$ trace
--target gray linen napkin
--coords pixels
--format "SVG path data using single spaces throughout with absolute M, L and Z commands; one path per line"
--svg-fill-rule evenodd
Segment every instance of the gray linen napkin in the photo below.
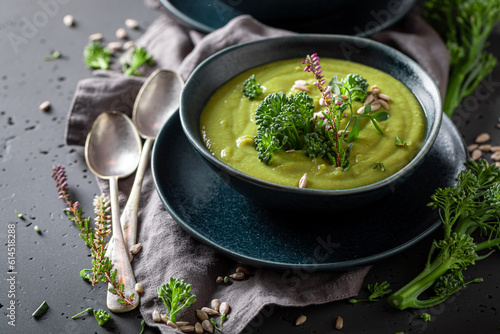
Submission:
M 173 276 L 190 282 L 199 301 L 187 312 L 180 312 L 179 319 L 196 322 L 194 310 L 208 305 L 214 297 L 231 304 L 230 318 L 224 325 L 224 333 L 233 334 L 240 333 L 262 309 L 266 315 L 272 314 L 272 305 L 299 306 L 325 303 L 357 295 L 370 266 L 343 272 L 300 272 L 294 279 L 290 279 L 290 272 L 286 273 L 265 269 L 257 269 L 251 278 L 228 285 L 215 283 L 216 277 L 231 274 L 239 264 L 217 254 L 209 247 L 196 241 L 180 228 L 164 208 L 155 190 L 150 170 L 147 170 L 143 184 L 139 214 L 138 242 L 142 242 L 143 248 L 133 259 L 133 266 L 138 282 L 142 283 L 145 290 L 141 297 L 140 311 L 149 326 L 158 326 L 163 333 L 174 333 L 173 329 L 163 324 L 156 324 L 152 321 L 151 312 L 156 309 L 164 313 L 166 309 L 157 298 L 156 288 Z M 153 55 L 158 67 L 177 71 L 185 78 L 207 56 L 229 45 L 270 37 L 287 35 L 292 33 L 264 26 L 248 16 L 237 17 L 226 26 L 206 36 L 191 32 L 179 26 L 167 16 L 160 16 L 136 43 L 147 48 Z M 112 71 L 98 71 L 94 77 L 82 80 L 78 83 L 68 119 L 65 142 L 70 145 L 84 145 L 85 139 L 94 119 L 103 111 L 116 110 L 130 115 L 135 97 L 145 78 L 125 77 Z M 447 52 L 439 38 L 416 14 L 411 14 L 406 29 L 381 34 L 378 38 L 404 51 L 421 63 L 441 86 L 446 83 Z M 133 182 L 133 176 L 119 182 L 120 202 L 123 207 Z M 98 181 L 102 191 L 108 193 L 107 182 Z

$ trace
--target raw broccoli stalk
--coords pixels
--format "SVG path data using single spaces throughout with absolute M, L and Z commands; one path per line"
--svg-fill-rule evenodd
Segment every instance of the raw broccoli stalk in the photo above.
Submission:
M 450 69 L 446 94 L 444 104 L 444 112 L 450 117 L 464 98 L 474 92 L 479 83 L 493 70 L 497 63 L 496 58 L 490 53 L 485 51 L 488 44 L 488 38 L 492 30 L 500 21 L 500 0 L 428 0 L 425 4 L 425 16 L 427 20 L 440 35 L 445 42 L 450 54 Z
M 340 87 L 341 94 L 349 96 L 349 91 L 350 93 L 351 100 L 355 101 L 359 101 L 363 102 L 367 95 L 368 84 L 367 80 L 358 74 L 349 74 L 341 80 L 342 85 Z
M 84 60 L 88 68 L 93 69 L 109 69 L 111 53 L 109 49 L 101 45 L 100 41 L 93 41 L 86 46 L 84 50 Z
M 437 189 L 431 197 L 430 207 L 438 209 L 444 230 L 444 238 L 433 243 L 424 270 L 415 278 L 388 298 L 389 305 L 399 309 L 414 308 L 428 308 L 442 303 L 455 293 L 471 282 L 479 282 L 483 279 L 477 279 L 466 283 L 462 272 L 470 266 L 491 254 L 479 255 L 480 250 L 499 248 L 500 242 L 500 169 L 494 165 L 489 166 L 485 160 L 478 162 L 470 161 L 465 164 L 467 168 L 459 174 L 456 185 L 451 187 Z M 422 293 L 433 288 L 434 295 L 426 299 L 419 299 Z M 470 235 L 479 230 L 477 240 Z M 479 237 L 483 237 L 483 241 L 479 241 Z M 436 250 L 438 254 L 434 257 Z
M 171 277 L 168 283 L 161 286 L 157 287 L 158 296 L 162 301 L 167 308 L 170 320 L 175 323 L 178 312 L 185 308 L 187 308 L 196 302 L 196 296 L 190 292 L 192 288 L 191 284 L 187 284 L 184 280 L 180 280 L 176 278 Z
M 313 130 L 314 126 L 313 122 L 314 106 L 313 99 L 303 92 L 288 97 L 282 92 L 269 94 L 260 104 L 256 110 L 255 115 L 255 119 L 257 126 L 257 135 L 254 140 L 259 159 L 266 164 L 270 164 L 274 152 L 282 150 L 301 149 L 304 142 L 304 135 Z

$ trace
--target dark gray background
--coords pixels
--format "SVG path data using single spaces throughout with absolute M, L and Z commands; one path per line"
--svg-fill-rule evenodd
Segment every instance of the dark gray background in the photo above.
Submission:
M 63 215 L 63 203 L 58 199 L 54 183 L 50 176 L 53 164 L 63 164 L 67 170 L 73 198 L 82 202 L 85 212 L 92 213 L 91 200 L 99 191 L 94 177 L 86 167 L 82 148 L 65 146 L 63 136 L 66 118 L 77 81 L 92 75 L 82 62 L 82 52 L 89 34 L 100 32 L 113 41 L 116 28 L 123 27 L 125 18 L 136 18 L 142 29 L 130 32 L 130 40 L 139 37 L 143 31 L 160 13 L 146 7 L 141 1 L 77 0 L 8 1 L 2 0 L 0 14 L 0 231 L 1 256 L 0 310 L 4 316 L 8 314 L 9 297 L 7 240 L 8 224 L 15 224 L 16 248 L 16 286 L 15 292 L 16 326 L 10 327 L 6 316 L 0 319 L 0 333 L 100 333 L 108 331 L 118 333 L 139 333 L 141 317 L 138 312 L 112 316 L 112 321 L 102 328 L 90 316 L 73 321 L 70 317 L 86 307 L 105 308 L 106 285 L 101 284 L 93 288 L 79 278 L 79 271 L 90 264 L 89 252 L 79 236 L 76 228 Z M 391 309 L 385 302 L 349 304 L 343 301 L 300 309 L 271 307 L 254 319 L 245 333 L 334 333 L 335 318 L 340 315 L 345 319 L 343 333 L 466 333 L 497 333 L 500 326 L 500 255 L 496 253 L 466 272 L 467 278 L 484 277 L 484 283 L 468 286 L 446 303 L 426 311 L 432 315 L 431 323 L 424 323 L 418 316 L 424 311 L 399 311 Z M 486 131 L 492 134 L 492 144 L 500 144 L 500 129 L 495 128 L 500 115 L 499 106 L 500 67 L 465 104 L 454 120 L 469 144 L 478 133 Z M 422 269 L 431 241 L 442 232 L 438 232 L 407 251 L 375 265 L 364 284 L 388 280 L 396 290 Z M 48 302 L 50 309 L 40 320 L 34 320 L 31 315 L 44 299 Z M 500 27 L 492 35 L 492 51 L 500 57 Z M 71 29 L 63 25 L 62 19 L 65 14 L 73 14 L 77 25 Z M 293 322 L 299 314 L 307 314 L 308 320 L 302 327 L 294 327 Z M 56 50 L 62 53 L 63 59 L 45 62 L 43 58 Z M 52 108 L 47 113 L 37 108 L 43 100 L 51 100 Z M 37 224 L 43 232 L 38 235 L 33 228 Z M 25 21 L 33 25 L 31 31 L 24 26 Z M 367 297 L 367 290 L 362 290 L 359 297 Z M 24 215 L 23 219 L 16 217 L 15 210 Z

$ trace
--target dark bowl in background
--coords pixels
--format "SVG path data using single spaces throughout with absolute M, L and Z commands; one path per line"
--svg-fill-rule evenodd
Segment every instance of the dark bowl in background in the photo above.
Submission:
M 417 63 L 398 51 L 385 45 L 368 39 L 350 36 L 330 35 L 296 35 L 262 40 L 230 47 L 211 56 L 198 66 L 188 79 L 181 95 L 180 104 L 180 116 L 183 129 L 190 143 L 208 165 L 233 188 L 248 198 L 267 206 L 280 209 L 315 210 L 322 207 L 326 210 L 342 210 L 346 208 L 360 207 L 379 199 L 391 192 L 404 185 L 405 181 L 422 163 L 434 142 L 439 131 L 442 118 L 442 110 L 440 93 L 434 81 Z M 385 179 L 367 186 L 343 190 L 319 190 L 286 186 L 264 181 L 239 171 L 215 158 L 204 145 L 201 135 L 199 120 L 206 103 L 216 89 L 235 76 L 254 67 L 281 60 L 304 57 L 315 52 L 322 56 L 352 61 L 376 68 L 393 76 L 407 86 L 414 94 L 424 109 L 427 121 L 426 136 L 422 147 L 412 161 L 401 170 Z
M 368 36 L 388 28 L 400 20 L 414 7 L 416 0 L 318 0 L 305 2 L 301 0 L 160 0 L 169 15 L 180 23 L 188 27 L 207 33 L 222 27 L 233 18 L 241 15 L 248 14 L 264 24 L 274 27 L 302 33 L 323 33 Z

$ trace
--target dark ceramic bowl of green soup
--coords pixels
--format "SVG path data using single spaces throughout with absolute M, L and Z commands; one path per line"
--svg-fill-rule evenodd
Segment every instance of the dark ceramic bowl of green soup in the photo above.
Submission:
M 412 191 L 404 188 L 405 182 L 424 160 L 438 134 L 442 117 L 440 93 L 433 79 L 414 61 L 394 49 L 374 41 L 348 36 L 324 35 L 296 35 L 262 40 L 227 48 L 208 58 L 196 68 L 187 81 L 180 99 L 180 116 L 183 130 L 193 148 L 203 159 L 228 185 L 247 197 L 265 206 L 289 210 L 342 210 L 362 206 L 380 199 L 393 191 Z

